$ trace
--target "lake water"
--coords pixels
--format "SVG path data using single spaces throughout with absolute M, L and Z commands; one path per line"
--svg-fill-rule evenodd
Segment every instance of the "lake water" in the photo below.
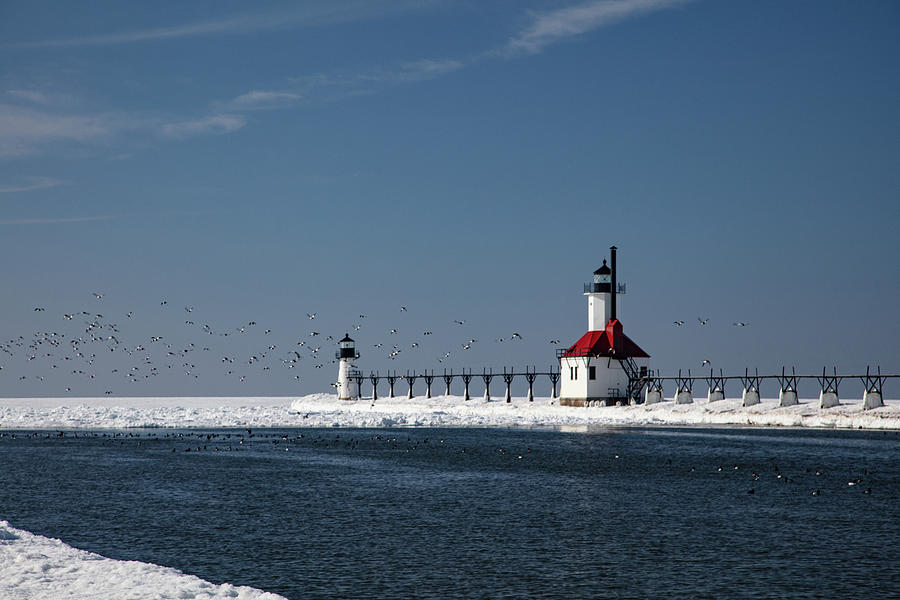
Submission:
M 113 558 L 162 564 L 212 581 L 254 586 L 292 598 L 852 598 L 900 596 L 900 436 L 897 432 L 719 429 L 629 428 L 580 432 L 490 429 L 331 429 L 81 432 L 4 432 L 0 440 L 0 518 L 17 527 Z

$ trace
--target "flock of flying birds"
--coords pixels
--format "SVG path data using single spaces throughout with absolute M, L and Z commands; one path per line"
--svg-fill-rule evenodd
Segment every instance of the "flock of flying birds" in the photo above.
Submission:
M 699 326 L 705 326 L 709 322 L 710 318 L 704 318 L 698 317 Z M 738 327 L 744 327 L 750 324 L 747 322 L 735 322 L 731 325 Z M 681 327 L 685 324 L 685 320 L 677 320 L 673 322 L 675 326 Z
M 161 299 L 159 309 L 166 318 L 184 319 L 169 335 L 143 335 L 139 332 L 157 324 L 140 323 L 136 311 L 112 310 L 103 293 L 94 293 L 94 310 L 81 310 L 63 313 L 57 321 L 48 321 L 48 330 L 35 332 L 31 337 L 21 336 L 0 342 L 0 377 L 5 373 L 17 377 L 19 381 L 65 381 L 63 391 L 70 393 L 83 391 L 87 384 L 115 387 L 115 381 L 133 384 L 149 381 L 164 374 L 179 372 L 192 380 L 211 374 L 228 376 L 241 383 L 261 374 L 269 375 L 275 369 L 285 369 L 294 381 L 301 382 L 301 366 L 318 369 L 337 362 L 331 353 L 340 338 L 315 330 L 317 313 L 306 313 L 311 330 L 284 348 L 272 329 L 260 326 L 252 319 L 236 326 L 221 328 L 200 321 L 193 306 L 185 306 L 182 312 Z M 372 344 L 373 349 L 386 351 L 386 359 L 396 360 L 404 350 L 420 351 L 422 338 L 402 341 L 399 325 L 387 329 L 385 340 Z M 458 342 L 445 349 L 435 359 L 437 364 L 446 364 L 457 351 L 464 352 L 480 342 L 476 337 L 457 335 Z M 507 336 L 494 338 L 496 342 L 517 341 L 524 339 L 518 331 Z M 466 320 L 456 319 L 450 327 L 463 333 Z M 359 313 L 359 321 L 351 330 L 360 331 L 367 316 Z M 433 336 L 433 330 L 421 331 L 423 337 Z M 48 312 L 43 306 L 33 308 L 36 313 Z M 408 312 L 407 306 L 400 306 L 400 313 Z M 114 389 L 106 389 L 104 394 L 113 395 Z M 25 361 L 21 368 L 16 366 L 16 361 Z M 241 343 L 231 343 L 236 338 L 242 338 Z
M 699 327 L 705 326 L 711 320 L 708 318 L 704 318 L 698 317 L 697 319 Z M 747 322 L 739 321 L 737 322 L 733 322 L 731 326 L 740 327 L 744 327 L 750 324 Z M 701 362 L 701 367 L 711 366 L 711 361 L 707 359 L 703 359 Z M 680 327 L 685 324 L 685 320 L 677 320 L 673 322 L 675 326 Z
M 180 373 L 194 380 L 214 372 L 210 365 L 218 364 L 219 373 L 243 383 L 250 377 L 270 374 L 274 368 L 284 369 L 295 382 L 301 382 L 301 365 L 319 369 L 337 361 L 322 347 L 335 348 L 338 338 L 313 329 L 286 347 L 279 345 L 284 339 L 273 334 L 273 329 L 259 326 L 252 319 L 233 327 L 220 328 L 195 320 L 200 313 L 192 306 L 185 306 L 182 312 L 161 299 L 159 306 L 168 318 L 180 314 L 184 324 L 171 335 L 142 335 L 138 332 L 147 328 L 137 319 L 135 311 L 116 311 L 117 320 L 103 315 L 111 313 L 102 293 L 94 293 L 94 310 L 82 310 L 66 313 L 46 331 L 35 332 L 31 337 L 20 336 L 0 343 L 0 376 L 11 373 L 3 364 L 2 359 L 24 361 L 29 367 L 13 368 L 11 375 L 22 381 L 30 379 L 42 382 L 52 374 L 52 381 L 63 380 L 66 393 L 84 389 L 86 383 L 107 385 L 117 380 L 133 384 L 148 381 L 165 373 Z M 435 334 L 429 328 L 406 340 L 400 334 L 401 321 L 397 327 L 387 328 L 384 340 L 371 345 L 374 350 L 386 353 L 385 358 L 394 361 L 405 351 L 422 352 L 423 340 Z M 462 335 L 466 321 L 456 318 L 449 327 L 457 332 L 455 342 L 447 346 L 435 356 L 436 365 L 448 366 L 450 361 L 479 343 L 478 338 Z M 493 338 L 496 343 L 523 341 L 522 333 L 515 331 L 508 335 Z M 351 329 L 358 332 L 367 318 L 365 314 L 358 314 L 359 322 Z M 318 313 L 305 313 L 312 328 Z M 698 318 L 698 326 L 706 326 L 710 318 Z M 242 335 L 245 341 L 235 344 L 230 341 Z M 749 323 L 736 321 L 732 326 L 745 327 Z M 33 312 L 44 313 L 46 309 L 38 305 Z M 400 305 L 400 313 L 408 313 L 408 307 Z M 673 321 L 677 327 L 683 326 L 685 321 Z M 554 345 L 561 343 L 558 338 L 548 341 Z M 705 359 L 700 366 L 708 366 L 711 362 Z M 114 391 L 108 388 L 105 393 L 110 396 Z

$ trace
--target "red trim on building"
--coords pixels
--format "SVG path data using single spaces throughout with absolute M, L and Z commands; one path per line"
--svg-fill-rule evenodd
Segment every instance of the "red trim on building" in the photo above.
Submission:
M 622 323 L 617 320 L 610 320 L 605 330 L 599 331 L 590 331 L 585 334 L 561 356 L 565 357 L 598 356 L 617 358 L 649 358 L 649 355 L 623 333 Z

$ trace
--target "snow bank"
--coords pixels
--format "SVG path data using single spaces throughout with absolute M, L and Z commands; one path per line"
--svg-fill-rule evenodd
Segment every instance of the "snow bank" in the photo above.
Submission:
M 0 598 L 8 600 L 26 599 L 117 600 L 125 598 L 133 599 L 262 600 L 285 600 L 281 596 L 244 586 L 216 585 L 192 575 L 187 575 L 175 569 L 141 562 L 115 560 L 69 546 L 58 540 L 44 537 L 11 527 L 6 521 L 0 521 Z
M 863 411 L 861 400 L 847 401 L 833 408 L 821 409 L 817 400 L 802 401 L 796 406 L 780 407 L 777 399 L 763 399 L 759 404 L 743 407 L 741 398 L 710 401 L 696 399 L 690 404 L 677 404 L 671 399 L 656 404 L 606 407 L 564 407 L 549 398 L 537 398 L 532 402 L 517 398 L 508 404 L 502 401 L 486 402 L 482 399 L 463 401 L 461 397 L 443 396 L 431 398 L 361 400 L 357 401 L 338 401 L 334 395 L 317 394 L 292 401 L 291 409 L 298 412 L 303 426 L 502 426 L 525 427 L 610 425 L 620 426 L 637 425 L 733 425 L 881 429 L 900 429 L 900 401 L 885 401 L 884 407 Z
M 516 397 L 508 404 L 501 400 L 485 401 L 481 398 L 465 401 L 460 396 L 443 396 L 350 401 L 340 401 L 332 394 L 313 394 L 296 399 L 283 398 L 166 398 L 0 399 L 0 429 L 76 429 L 161 427 L 172 428 L 263 427 L 375 427 L 398 426 L 543 427 L 606 425 L 733 425 L 881 429 L 900 429 L 900 400 L 886 400 L 883 407 L 863 411 L 862 400 L 842 399 L 838 406 L 822 409 L 817 399 L 801 400 L 796 406 L 780 407 L 777 399 L 762 399 L 759 404 L 744 407 L 740 398 L 717 400 L 696 399 L 690 404 L 675 404 L 671 398 L 657 404 L 591 408 L 563 407 L 548 398 L 537 398 L 532 402 Z

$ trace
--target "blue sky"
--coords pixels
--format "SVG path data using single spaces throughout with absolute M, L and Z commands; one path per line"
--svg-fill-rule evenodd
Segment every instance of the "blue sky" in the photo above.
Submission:
M 703 358 L 730 372 L 795 365 L 809 373 L 834 364 L 846 372 L 870 365 L 900 371 L 898 199 L 900 152 L 900 9 L 895 2 L 735 2 L 658 0 L 491 2 L 397 2 L 196 2 L 162 8 L 159 3 L 4 2 L 0 9 L 0 249 L 4 256 L 0 294 L 0 341 L 26 340 L 0 356 L 0 395 L 298 394 L 329 389 L 335 366 L 307 352 L 312 344 L 331 357 L 331 341 L 356 326 L 364 370 L 523 366 L 554 364 L 554 338 L 572 344 L 587 328 L 582 285 L 615 243 L 628 293 L 621 303 L 624 327 L 664 373 L 698 367 Z M 63 369 L 64 351 L 29 360 L 28 342 L 48 335 L 83 337 L 95 313 L 116 326 L 122 339 L 83 367 Z M 181 362 L 147 342 L 152 335 L 202 348 Z M 123 376 L 146 351 L 163 374 L 132 383 Z M 230 370 L 222 359 L 264 354 L 267 358 Z M 282 361 L 295 349 L 304 355 L 291 370 Z M 75 311 L 91 312 L 91 319 L 64 319 Z

